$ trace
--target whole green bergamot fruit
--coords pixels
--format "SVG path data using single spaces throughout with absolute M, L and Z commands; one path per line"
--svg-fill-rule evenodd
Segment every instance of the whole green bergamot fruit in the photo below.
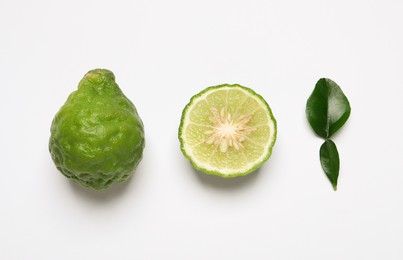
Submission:
M 96 69 L 88 72 L 79 83 L 77 90 L 70 94 L 67 100 L 54 117 L 51 127 L 51 134 L 49 144 L 49 149 L 53 160 L 58 170 L 64 175 L 80 185 L 98 190 L 106 189 L 113 183 L 121 182 L 129 178 L 141 160 L 145 144 L 143 124 L 134 105 L 123 93 L 115 81 L 115 76 L 111 71 L 104 69 Z

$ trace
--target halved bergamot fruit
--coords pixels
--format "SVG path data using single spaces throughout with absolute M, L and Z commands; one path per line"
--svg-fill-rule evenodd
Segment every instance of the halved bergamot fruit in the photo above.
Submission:
M 208 88 L 193 96 L 183 111 L 178 134 L 182 151 L 196 169 L 205 173 L 228 178 L 246 175 L 257 169 L 270 157 L 276 138 L 276 121 L 267 102 L 258 94 L 251 89 L 243 86 L 225 84 Z

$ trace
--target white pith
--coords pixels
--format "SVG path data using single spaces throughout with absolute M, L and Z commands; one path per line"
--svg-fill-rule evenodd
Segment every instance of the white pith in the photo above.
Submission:
M 209 119 L 212 124 L 212 129 L 204 132 L 207 137 L 203 142 L 207 144 L 215 145 L 220 152 L 225 154 L 230 149 L 236 149 L 237 151 L 244 152 L 242 149 L 243 145 L 242 144 L 248 134 L 256 130 L 254 126 L 247 125 L 253 115 L 253 110 L 250 114 L 238 115 L 235 118 L 227 112 L 225 107 L 221 107 L 220 109 L 210 106 L 211 115 Z M 195 105 L 204 100 L 206 101 L 207 96 L 217 91 L 226 90 L 233 90 L 235 89 L 244 93 L 246 97 L 252 98 L 259 103 L 258 109 L 263 108 L 267 113 L 267 125 L 269 128 L 271 133 L 267 142 L 263 144 L 258 144 L 263 147 L 264 152 L 255 160 L 238 169 L 222 168 L 213 167 L 207 162 L 199 160 L 193 153 L 193 146 L 188 145 L 188 142 L 183 142 L 183 148 L 193 162 L 197 167 L 210 172 L 218 172 L 224 175 L 236 175 L 248 172 L 263 161 L 271 151 L 270 147 L 271 147 L 275 140 L 275 130 L 276 132 L 275 122 L 271 115 L 266 103 L 259 98 L 248 91 L 240 87 L 223 87 L 209 91 L 207 91 L 199 96 L 193 98 L 192 103 L 188 106 L 187 111 L 183 120 L 182 131 L 182 138 L 187 139 L 184 135 L 188 126 L 195 123 L 190 121 L 189 113 Z
M 247 114 L 238 116 L 237 118 L 233 118 L 226 107 L 222 107 L 219 113 L 217 108 L 214 107 L 210 109 L 212 114 L 209 119 L 213 125 L 213 129 L 205 131 L 205 134 L 210 136 L 205 142 L 206 144 L 217 145 L 219 148 L 220 152 L 225 153 L 228 149 L 232 147 L 237 150 L 241 149 L 243 147 L 242 142 L 244 141 L 248 134 L 256 130 L 255 127 L 248 126 L 248 122 L 249 122 L 253 114 Z

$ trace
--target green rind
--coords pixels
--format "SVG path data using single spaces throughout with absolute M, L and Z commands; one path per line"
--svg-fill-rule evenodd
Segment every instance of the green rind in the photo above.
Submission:
M 205 173 L 205 174 L 217 176 L 225 178 L 232 178 L 236 177 L 245 176 L 255 171 L 263 165 L 270 157 L 272 153 L 272 150 L 275 144 L 277 136 L 277 122 L 274 116 L 270 107 L 264 98 L 253 90 L 247 87 L 237 84 L 220 84 L 222 85 L 212 86 L 208 87 L 192 97 L 189 102 L 185 107 L 182 112 L 178 134 L 178 138 L 180 142 L 180 148 L 183 154 L 190 162 L 193 167 L 197 170 Z M 247 91 L 260 100 L 266 107 L 273 122 L 274 126 L 273 137 L 273 141 L 270 145 L 267 153 L 260 163 L 255 164 L 255 166 L 244 172 L 240 172 L 229 174 L 224 174 L 220 172 L 216 171 L 212 171 L 207 169 L 200 166 L 192 160 L 191 156 L 187 153 L 184 147 L 184 139 L 182 135 L 185 116 L 189 108 L 192 107 L 193 103 L 196 99 L 212 89 L 217 89 L 223 87 L 237 87 Z
M 56 167 L 64 176 L 85 187 L 100 190 L 108 188 L 111 184 L 124 181 L 130 177 L 142 158 L 145 141 L 143 124 L 133 103 L 125 96 L 116 83 L 112 71 L 101 69 L 89 71 L 80 82 L 77 90 L 70 94 L 67 100 L 54 117 L 51 128 L 51 135 L 49 141 L 49 150 Z

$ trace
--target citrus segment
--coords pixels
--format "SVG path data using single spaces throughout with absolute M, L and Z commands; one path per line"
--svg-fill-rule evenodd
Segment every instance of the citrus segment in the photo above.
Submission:
M 191 123 L 188 126 L 188 131 L 185 132 L 186 136 L 186 138 L 188 141 L 188 145 L 192 146 L 192 147 L 198 144 L 205 142 L 206 138 L 204 133 L 212 129 L 212 127 L 202 125 Z
M 221 89 L 223 90 L 218 90 L 209 94 L 207 94 L 205 98 L 208 103 L 210 107 L 210 110 L 212 107 L 216 107 L 217 109 L 217 105 L 220 105 L 222 107 L 226 105 L 227 104 L 228 96 L 228 90 L 226 89 Z
M 190 118 L 189 118 L 192 123 L 201 124 L 209 124 L 208 117 L 210 115 L 209 106 L 206 100 L 202 100 L 196 104 L 195 105 L 192 109 L 192 110 L 197 111 L 199 112 L 191 112 L 190 114 Z
M 179 136 L 182 151 L 195 168 L 209 174 L 225 177 L 232 177 L 245 175 L 257 169 L 269 158 L 276 139 L 276 122 L 266 101 L 251 89 L 238 85 L 221 85 L 207 88 L 193 97 L 182 113 L 181 123 L 179 129 Z

